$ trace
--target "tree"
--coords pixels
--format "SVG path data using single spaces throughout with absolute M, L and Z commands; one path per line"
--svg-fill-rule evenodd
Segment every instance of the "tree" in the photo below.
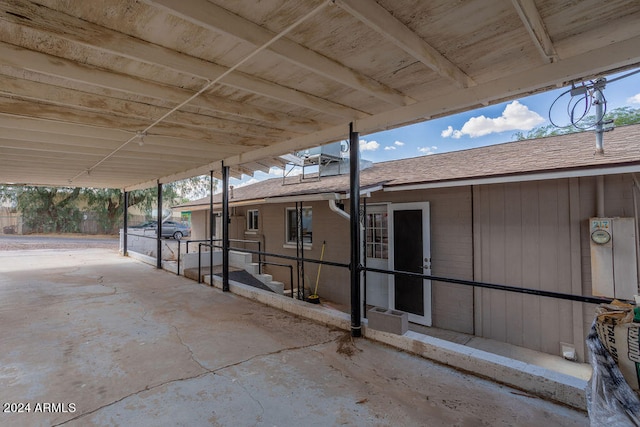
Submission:
M 81 188 L 24 186 L 16 188 L 15 199 L 17 203 L 17 209 L 22 212 L 23 223 L 25 227 L 33 232 L 51 233 L 56 232 L 79 232 L 81 213 L 75 202 L 81 194 Z
M 514 138 L 518 141 L 528 139 L 535 139 L 549 136 L 562 135 L 570 133 L 582 132 L 584 129 L 573 126 L 559 128 L 549 123 L 548 125 L 537 127 L 526 133 L 518 132 L 514 134 Z M 613 120 L 613 126 L 620 126 L 640 123 L 640 109 L 636 109 L 626 106 L 617 108 L 604 115 L 604 121 Z M 597 122 L 595 116 L 587 116 L 583 121 L 585 124 Z
M 124 193 L 120 189 L 72 188 L 64 188 L 10 185 L 0 185 L 0 202 L 7 202 L 21 211 L 25 228 L 34 232 L 79 232 L 82 216 L 78 203 L 80 198 L 84 198 L 90 210 L 96 214 L 98 223 L 105 233 L 117 232 L 118 225 L 122 223 Z M 169 206 L 185 202 L 190 199 L 203 197 L 210 190 L 209 176 L 200 176 L 163 185 L 163 206 Z M 149 216 L 157 206 L 157 188 L 130 191 L 128 206 L 137 206 Z M 214 192 L 218 181 L 214 181 Z
M 98 222 L 105 232 L 109 233 L 114 232 L 122 221 L 124 197 L 122 191 L 117 189 L 85 189 L 84 193 L 86 197 L 91 210 L 97 214 Z M 195 195 L 195 199 L 201 194 L 208 193 L 210 185 L 208 176 L 199 176 L 163 185 L 163 205 L 168 206 L 186 202 Z M 150 217 L 152 212 L 157 206 L 157 188 L 149 188 L 142 190 L 137 190 L 129 193 L 128 202 L 128 207 L 137 206 Z M 218 182 L 214 181 L 214 191 Z

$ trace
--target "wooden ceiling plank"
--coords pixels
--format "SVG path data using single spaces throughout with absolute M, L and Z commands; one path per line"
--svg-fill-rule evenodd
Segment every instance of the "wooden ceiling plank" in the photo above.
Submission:
M 10 40 L 14 33 L 24 32 L 27 27 L 40 37 L 52 40 L 64 40 L 82 45 L 97 51 L 168 69 L 202 79 L 202 86 L 226 72 L 227 68 L 218 64 L 194 57 L 114 31 L 40 5 L 31 4 L 32 7 L 20 7 L 19 3 L 0 3 L 0 21 L 0 34 L 4 40 Z M 274 83 L 269 83 L 267 93 L 260 93 L 259 88 L 264 87 L 265 80 L 240 72 L 236 71 L 219 82 L 221 84 L 229 84 L 234 87 L 281 101 L 340 117 L 344 117 L 347 112 L 349 117 L 363 117 L 361 112 L 317 96 Z M 64 32 L 53 32 L 49 29 L 53 23 L 65 26 L 69 30 Z M 77 28 L 83 28 L 82 32 L 72 30 Z M 27 16 L 26 21 L 19 16 Z M 101 43 L 94 43 L 97 38 Z
M 537 8 L 533 0 L 512 0 L 513 5 L 521 19 L 531 38 L 542 57 L 545 62 L 553 62 L 558 60 L 558 55 L 544 23 Z
M 124 100 L 94 94 L 89 96 L 85 93 L 76 90 L 53 86 L 47 84 L 8 77 L 0 74 L 0 95 L 4 94 L 13 97 L 57 105 L 115 116 L 131 118 L 137 118 L 143 121 L 151 121 L 170 110 L 166 108 L 153 106 L 143 103 Z M 260 125 L 241 123 L 215 117 L 183 111 L 177 111 L 166 119 L 166 123 L 207 128 L 222 133 L 256 137 L 263 139 L 280 140 L 297 135 L 295 133 L 271 129 Z
M 268 49 L 284 59 L 310 71 L 394 105 L 401 106 L 416 102 L 412 98 L 384 85 L 377 81 L 320 54 L 287 38 L 281 38 L 272 44 Z M 277 34 L 208 1 L 202 0 L 186 2 L 182 0 L 150 0 L 146 2 L 155 7 L 162 7 L 169 13 L 182 18 L 196 25 L 218 32 L 224 33 L 257 46 L 265 45 Z
M 0 41 L 0 63 L 16 70 L 23 68 L 33 72 L 87 85 L 102 89 L 115 97 L 114 91 L 137 96 L 142 96 L 157 100 L 156 106 L 160 106 L 168 101 L 178 103 L 191 96 L 193 92 L 180 88 L 168 86 L 137 78 L 100 69 L 43 53 L 20 48 Z M 310 119 L 250 105 L 217 97 L 211 94 L 203 94 L 192 102 L 191 107 L 232 115 L 242 119 L 249 119 L 274 125 L 278 128 L 301 132 L 318 130 L 322 125 Z
M 474 86 L 475 82 L 458 67 L 449 60 L 386 10 L 373 0 L 335 0 L 336 4 L 362 22 L 372 28 L 441 76 L 446 78 L 461 88 Z
M 603 25 L 592 29 L 584 33 L 558 41 L 554 45 L 560 59 L 564 59 L 583 54 L 593 50 L 603 48 L 630 39 L 640 37 L 640 13 L 632 13 L 616 21 L 616 25 Z
M 97 112 L 78 110 L 62 106 L 26 102 L 19 100 L 0 96 L 0 113 L 9 114 L 13 113 L 22 116 L 85 125 L 91 125 L 95 127 L 112 128 L 120 127 L 131 132 L 130 135 L 134 135 L 138 131 L 145 128 L 147 122 L 136 118 L 110 115 Z M 191 126 L 175 123 L 163 123 L 156 126 L 148 135 L 157 134 L 179 138 L 200 140 L 209 144 L 231 145 L 243 141 L 239 146 L 250 147 L 265 146 L 264 142 L 269 140 L 268 138 L 256 139 L 248 138 L 242 135 L 226 134 L 212 128 Z M 128 140 L 124 138 L 123 143 Z

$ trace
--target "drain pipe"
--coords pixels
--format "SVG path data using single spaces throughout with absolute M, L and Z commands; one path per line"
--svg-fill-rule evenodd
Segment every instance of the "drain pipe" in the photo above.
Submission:
M 343 210 L 337 206 L 336 201 L 333 199 L 329 199 L 329 204 L 330 210 L 336 213 L 343 218 L 349 221 L 350 219 L 350 215 Z
M 597 217 L 601 218 L 605 218 L 605 198 L 604 194 L 605 190 L 604 182 L 604 178 L 603 174 L 596 177 L 596 197 Z

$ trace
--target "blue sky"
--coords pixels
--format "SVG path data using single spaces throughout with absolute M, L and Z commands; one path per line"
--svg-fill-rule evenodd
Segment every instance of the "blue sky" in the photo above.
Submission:
M 569 88 L 565 87 L 555 90 L 454 115 L 360 137 L 361 158 L 377 162 L 448 152 L 507 142 L 515 140 L 515 133 L 519 131 L 524 133 L 536 127 L 549 124 L 549 111 L 555 99 Z M 640 109 L 640 73 L 615 81 L 610 81 L 635 70 L 607 76 L 608 82 L 603 92 L 607 102 L 607 112 L 624 105 Z M 568 93 L 557 101 L 552 110 L 553 120 L 565 126 L 568 122 L 567 105 L 571 96 Z M 230 179 L 230 185 L 243 186 L 259 180 L 282 175 L 282 171 L 273 167 L 269 175 L 258 171 L 253 178 L 244 176 L 242 180 Z M 589 114 L 595 114 L 593 108 Z

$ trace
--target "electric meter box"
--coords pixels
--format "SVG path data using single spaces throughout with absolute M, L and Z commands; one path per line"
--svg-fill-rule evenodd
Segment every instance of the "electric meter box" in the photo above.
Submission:
M 591 218 L 589 224 L 592 283 L 592 292 L 594 296 L 632 300 L 638 292 L 638 281 L 636 247 L 636 230 L 634 218 Z

